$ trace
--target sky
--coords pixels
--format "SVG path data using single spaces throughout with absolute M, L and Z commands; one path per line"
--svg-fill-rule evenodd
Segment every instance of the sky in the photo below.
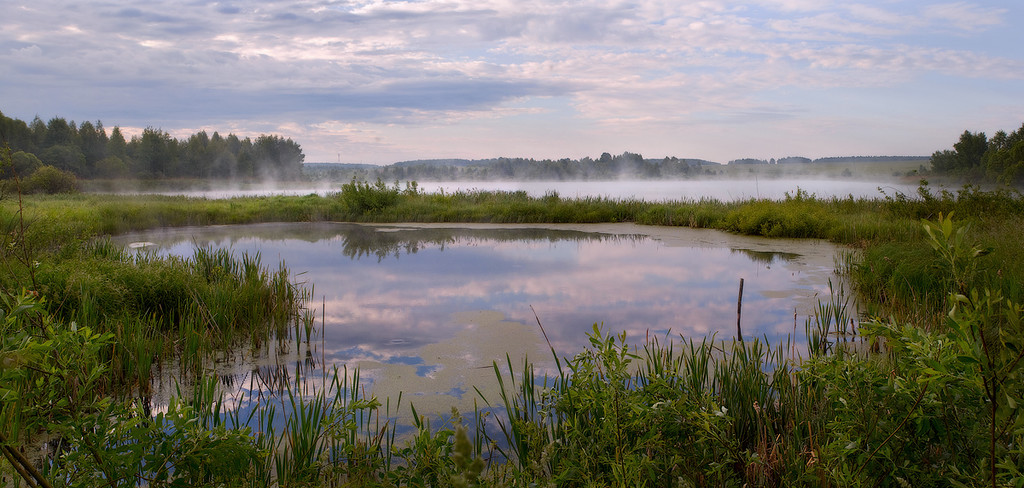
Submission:
M 671 156 L 726 162 L 732 159 L 869 155 L 926 155 L 952 146 L 962 131 L 1015 131 L 1024 121 L 1024 6 L 1020 0 L 969 1 L 885 0 L 561 0 L 384 0 L 264 2 L 0 0 L 0 109 L 7 117 L 101 121 L 135 135 L 150 126 L 182 139 L 200 130 L 251 136 L 277 134 L 299 142 L 308 161 L 383 164 L 412 159 L 517 157 L 561 159 L 633 152 L 652 158 Z

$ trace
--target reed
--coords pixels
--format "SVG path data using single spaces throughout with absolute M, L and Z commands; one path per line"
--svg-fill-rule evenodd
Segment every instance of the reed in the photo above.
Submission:
M 889 478 L 968 481 L 976 465 L 965 456 L 950 455 L 966 446 L 984 423 L 977 410 L 985 403 L 979 390 L 960 376 L 959 359 L 950 354 L 948 337 L 892 322 L 874 322 L 863 336 L 854 336 L 847 296 L 838 288 L 806 323 L 808 343 L 802 358 L 793 342 L 771 345 L 759 340 L 729 341 L 650 338 L 637 350 L 595 325 L 590 348 L 566 360 L 567 368 L 554 378 L 537 378 L 527 363 L 515 375 L 510 363 L 494 368 L 507 414 L 500 429 L 510 457 L 526 480 L 546 480 L 565 486 L 599 485 L 618 486 L 667 483 L 768 486 L 791 485 L 867 486 Z M 861 340 L 884 341 L 891 353 L 881 356 L 859 345 Z M 929 381 L 942 381 L 945 388 L 929 389 Z M 952 369 L 936 372 L 937 359 Z M 535 385 L 551 386 L 538 395 Z M 940 426 L 956 426 L 956 433 Z
M 860 486 L 913 481 L 927 485 L 967 485 L 980 478 L 1009 485 L 1019 484 L 1020 444 L 1017 376 L 1022 292 L 1021 195 L 973 189 L 935 194 L 923 186 L 916 197 L 893 195 L 878 199 L 821 199 L 801 192 L 781 202 L 651 202 L 528 196 L 521 192 L 462 192 L 433 195 L 399 189 L 396 196 L 360 207 L 340 195 L 209 200 L 174 197 L 63 196 L 26 198 L 19 208 L 3 205 L 3 322 L 0 417 L 11 438 L 50 424 L 72 445 L 50 469 L 52 480 L 92 486 L 122 479 L 150 485 L 214 482 L 249 486 L 486 484 L 643 485 Z M 237 398 L 229 410 L 206 375 L 202 358 L 222 348 L 286 337 L 315 337 L 314 314 L 305 307 L 311 293 L 292 282 L 283 265 L 275 272 L 263 266 L 259 255 L 236 256 L 206 248 L 185 260 L 127 252 L 94 237 L 101 234 L 161 226 L 318 219 L 381 221 L 566 222 L 629 222 L 715 228 L 758 235 L 825 238 L 859 247 L 858 259 L 847 267 L 870 317 L 859 326 L 841 288 L 805 322 L 806 344 L 657 337 L 635 346 L 595 325 L 589 347 L 568 359 L 553 354 L 558 375 L 539 377 L 532 363 L 493 365 L 501 396 L 484 400 L 499 428 L 493 439 L 478 410 L 470 430 L 457 413 L 440 420 L 417 416 L 411 437 L 403 445 L 393 415 L 403 404 L 364 396 L 358 371 L 336 369 L 318 380 L 297 365 L 267 372 L 257 395 Z M 144 392 L 156 364 L 175 356 L 194 388 L 156 417 L 126 399 L 125 388 Z M 971 274 L 941 262 L 920 221 L 951 213 L 970 225 Z M 189 465 L 197 459 L 224 454 L 234 465 Z M 393 192 L 372 185 L 362 191 Z
M 40 264 L 35 271 L 37 285 L 52 299 L 49 311 L 62 320 L 88 325 L 97 331 L 115 333 L 117 338 L 107 355 L 112 361 L 113 375 L 128 388 L 146 388 L 154 365 L 176 357 L 183 370 L 195 372 L 211 353 L 246 343 L 257 345 L 273 337 L 287 338 L 298 326 L 309 337 L 312 331 L 306 305 L 311 291 L 297 286 L 284 266 L 273 272 L 263 265 L 259 254 L 237 257 L 225 250 L 197 249 L 190 259 L 160 258 L 149 254 L 116 249 L 106 240 L 87 242 L 79 251 L 67 250 L 63 259 Z
M 152 427 L 162 434 L 141 439 L 116 424 L 103 424 L 112 437 L 82 437 L 81 441 L 125 443 L 144 455 L 135 468 L 109 467 L 109 474 L 120 479 L 199 479 L 215 480 L 241 466 L 241 485 L 254 486 L 487 486 L 550 483 L 568 486 L 632 486 L 641 484 L 863 486 L 894 478 L 935 483 L 968 482 L 980 472 L 976 462 L 983 450 L 974 440 L 985 429 L 984 394 L 969 373 L 971 364 L 949 336 L 891 322 L 862 323 L 859 338 L 884 347 L 882 355 L 866 347 L 849 347 L 852 329 L 838 335 L 851 317 L 844 292 L 838 288 L 807 322 L 806 358 L 792 342 L 770 345 L 760 340 L 728 341 L 652 337 L 636 348 L 595 323 L 588 348 L 569 358 L 555 356 L 557 377 L 539 377 L 529 360 L 517 369 L 509 358 L 493 367 L 500 389 L 498 424 L 501 438 L 491 439 L 478 411 L 472 432 L 456 412 L 436 425 L 409 405 L 415 419 L 411 438 L 400 446 L 390 400 L 384 404 L 362 393 L 359 371 L 335 367 L 325 379 L 313 376 L 297 362 L 290 378 L 226 408 L 215 378 L 199 376 L 189 394 L 182 392 Z M 201 466 L 166 472 L 159 463 L 172 460 L 182 466 L 201 452 L 231 454 L 234 468 Z M 51 473 L 81 473 L 89 464 L 84 444 L 69 450 Z M 103 457 L 116 455 L 114 445 L 100 444 L 95 453 Z M 189 449 L 155 456 L 169 442 Z M 102 410 L 104 422 L 128 413 Z M 203 435 L 224 439 L 220 444 L 206 444 Z M 199 333 L 189 324 L 180 332 L 186 336 Z M 1012 480 L 1012 472 L 1002 471 L 999 479 Z M 484 468 L 495 453 L 500 461 Z
M 872 272 L 855 275 L 861 289 L 887 293 L 873 298 L 881 304 L 891 304 L 894 310 L 928 309 L 933 314 L 942 312 L 943 304 L 923 298 L 934 294 L 927 277 L 932 273 L 923 259 L 907 259 L 918 255 L 924 236 L 918 221 L 951 212 L 970 223 L 989 247 L 996 248 L 1003 274 L 999 284 L 1009 296 L 1019 296 L 1024 270 L 1012 256 L 1021 244 L 1012 230 L 1020 227 L 1024 204 L 1021 194 L 1008 190 L 985 191 L 969 186 L 955 192 L 935 192 L 923 184 L 917 195 L 883 194 L 878 198 L 820 198 L 800 190 L 780 202 L 757 199 L 724 203 L 713 200 L 654 202 L 592 198 L 567 199 L 554 194 L 533 198 L 522 192 L 459 191 L 451 193 L 427 194 L 410 187 L 362 184 L 359 198 L 353 198 L 347 186 L 337 194 L 209 200 L 183 197 L 92 195 L 25 196 L 24 213 L 29 223 L 24 240 L 38 250 L 65 248 L 101 235 L 158 227 L 276 221 L 477 222 L 508 223 L 619 222 L 713 228 L 754 235 L 821 238 L 865 249 L 865 267 Z M 379 203 L 368 204 L 352 203 L 360 198 Z M 901 266 L 887 265 L 886 258 Z

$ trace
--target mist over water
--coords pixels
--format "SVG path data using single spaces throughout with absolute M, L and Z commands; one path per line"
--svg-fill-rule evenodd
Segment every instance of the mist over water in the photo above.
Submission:
M 753 199 L 782 200 L 788 195 L 795 195 L 798 190 L 823 198 L 835 197 L 874 198 L 882 196 L 881 190 L 891 195 L 897 192 L 913 195 L 917 186 L 911 185 L 873 182 L 818 179 L 782 180 L 734 179 L 716 179 L 712 180 L 657 180 L 514 182 L 429 182 L 419 183 L 419 187 L 426 192 L 470 190 L 523 191 L 537 198 L 555 191 L 561 198 L 577 198 L 600 197 L 621 200 L 634 199 L 648 201 L 660 201 L 713 199 L 726 202 Z
M 530 196 L 539 197 L 554 193 L 563 198 L 607 198 L 617 200 L 629 200 L 660 201 L 713 199 L 725 202 L 753 199 L 781 200 L 800 191 L 821 198 L 878 198 L 899 193 L 913 196 L 916 191 L 916 185 L 855 180 L 819 179 L 697 179 L 693 180 L 627 180 L 605 181 L 485 181 L 417 182 L 420 190 L 427 193 L 469 191 L 524 191 Z M 128 192 L 121 193 L 150 193 L 215 199 L 280 195 L 290 196 L 316 194 L 321 196 L 340 191 L 341 183 L 319 183 L 300 186 L 279 187 L 271 184 L 256 186 L 183 190 Z

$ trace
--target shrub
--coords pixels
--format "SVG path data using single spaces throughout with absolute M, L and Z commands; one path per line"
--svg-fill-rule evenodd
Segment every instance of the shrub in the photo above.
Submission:
M 825 238 L 829 230 L 835 226 L 835 218 L 823 207 L 811 201 L 793 199 L 783 202 L 775 202 L 759 200 L 747 202 L 728 212 L 723 222 L 726 229 L 743 234 L 770 237 Z
M 42 166 L 42 162 L 33 154 L 20 151 L 13 154 L 11 157 L 12 168 L 13 172 L 7 168 L 3 168 L 1 175 L 5 178 L 16 176 L 24 178 L 29 176 Z
M 383 181 L 378 179 L 374 185 L 364 182 L 360 182 L 353 179 L 350 183 L 344 184 L 340 195 L 341 200 L 350 211 L 360 215 L 370 212 L 378 212 L 397 203 L 400 192 L 397 182 L 393 187 L 388 187 Z
M 26 193 L 44 193 L 48 194 L 69 193 L 76 193 L 79 189 L 79 185 L 77 179 L 73 173 L 58 169 L 52 166 L 44 165 L 29 176 L 26 180 L 23 188 Z

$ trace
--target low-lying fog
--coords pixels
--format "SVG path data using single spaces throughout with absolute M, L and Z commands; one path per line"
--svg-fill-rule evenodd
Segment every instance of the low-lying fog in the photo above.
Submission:
M 800 190 L 824 198 L 833 197 L 874 198 L 901 193 L 914 196 L 917 185 L 851 180 L 821 179 L 697 179 L 693 180 L 631 180 L 609 181 L 479 181 L 417 182 L 421 191 L 432 193 L 482 190 L 487 191 L 526 191 L 530 196 L 540 197 L 554 192 L 563 198 L 601 197 L 621 200 L 634 199 L 649 201 L 716 199 L 722 201 L 734 201 L 755 198 L 779 200 Z M 217 199 L 244 196 L 327 194 L 340 191 L 341 183 L 328 185 L 322 184 L 297 185 L 284 188 L 270 185 L 198 190 L 170 190 L 154 192 L 122 192 L 127 193 L 158 193 Z

